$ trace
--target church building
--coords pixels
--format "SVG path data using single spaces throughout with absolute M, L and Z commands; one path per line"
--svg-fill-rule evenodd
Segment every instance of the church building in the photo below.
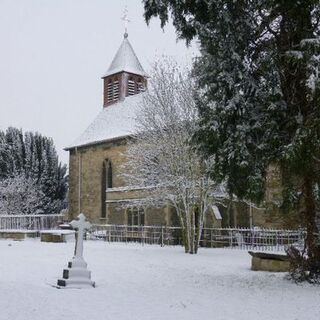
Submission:
M 177 226 L 178 220 L 173 208 L 168 205 L 162 208 L 139 205 L 139 201 L 144 195 L 145 190 L 128 186 L 119 175 L 120 168 L 126 159 L 127 140 L 135 131 L 136 124 L 135 116 L 142 104 L 143 93 L 148 89 L 148 77 L 134 51 L 129 41 L 127 32 L 125 34 L 122 42 L 106 73 L 102 76 L 103 86 L 103 103 L 102 110 L 88 127 L 71 145 L 66 148 L 69 152 L 69 219 L 73 219 L 81 212 L 85 213 L 90 222 L 98 224 Z M 250 208 L 244 204 L 230 204 L 226 207 L 213 207 L 207 214 L 205 221 L 205 227 L 238 226 L 290 227 L 296 224 L 296 217 L 290 222 L 286 216 L 285 220 L 275 208 L 261 210 Z M 273 198 L 279 194 L 278 173 L 268 174 L 266 199 L 272 204 Z M 129 203 L 135 203 L 132 207 Z
M 91 222 L 100 224 L 155 225 L 177 225 L 178 221 L 173 209 L 168 206 L 161 208 L 138 206 L 128 207 L 122 204 L 133 202 L 138 203 L 137 199 L 143 197 L 143 190 L 128 187 L 119 175 L 119 169 L 125 158 L 128 137 L 134 133 L 135 127 L 135 115 L 141 104 L 143 92 L 148 88 L 148 77 L 134 51 L 129 41 L 127 32 L 125 33 L 123 41 L 107 71 L 102 77 L 103 83 L 103 109 L 79 138 L 66 148 L 70 153 L 69 168 L 69 219 L 75 218 L 80 212 L 84 212 Z M 212 212 L 214 224 L 219 225 L 221 218 L 218 212 Z

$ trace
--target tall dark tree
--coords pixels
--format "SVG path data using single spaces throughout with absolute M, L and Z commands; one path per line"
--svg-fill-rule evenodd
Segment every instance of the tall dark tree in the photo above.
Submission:
M 275 163 L 282 168 L 285 203 L 290 204 L 297 202 L 304 203 L 303 219 L 302 224 L 307 229 L 306 250 L 309 271 L 308 278 L 312 279 L 320 276 L 320 247 L 315 236 L 318 232 L 316 221 L 320 203 L 319 195 L 320 171 L 320 72 L 320 5 L 319 0 L 190 0 L 143 0 L 147 23 L 153 17 L 160 16 L 161 26 L 165 25 L 171 15 L 178 37 L 190 41 L 196 37 L 200 44 L 201 56 L 195 61 L 194 74 L 198 81 L 197 103 L 200 113 L 200 124 L 196 139 L 203 153 L 215 157 L 216 163 L 213 174 L 227 181 L 229 192 L 243 198 L 259 201 L 263 198 L 267 166 Z
M 60 163 L 55 148 L 52 138 L 45 137 L 38 133 L 27 132 L 23 134 L 22 130 L 10 127 L 4 132 L 0 131 L 0 180 L 8 180 L 9 185 L 13 185 L 12 182 L 16 183 L 23 180 L 23 176 L 28 183 L 32 180 L 32 186 L 39 189 L 40 194 L 42 194 L 41 205 L 38 207 L 37 212 L 48 213 L 55 213 L 64 208 L 67 189 L 66 170 L 66 166 Z M 2 185 L 6 185 L 5 181 Z

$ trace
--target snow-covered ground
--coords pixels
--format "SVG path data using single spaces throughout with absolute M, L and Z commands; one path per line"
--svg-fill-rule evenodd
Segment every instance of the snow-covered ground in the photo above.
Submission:
M 187 319 L 242 320 L 311 320 L 320 318 L 320 288 L 312 285 L 297 285 L 284 279 L 284 274 L 279 274 L 250 271 L 250 257 L 246 251 L 215 249 L 201 249 L 198 255 L 186 255 L 181 247 L 167 247 L 130 245 L 88 241 L 85 245 L 84 254 L 97 286 L 91 289 L 57 289 L 51 286 L 62 274 L 63 267 L 72 256 L 74 243 L 59 244 L 49 243 L 41 243 L 37 240 L 19 241 L 0 240 L 0 320 L 10 320 L 97 319 L 128 320 Z

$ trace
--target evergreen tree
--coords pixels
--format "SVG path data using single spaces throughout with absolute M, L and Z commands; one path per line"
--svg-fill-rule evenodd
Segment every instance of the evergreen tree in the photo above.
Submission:
M 9 148 L 9 146 L 6 142 L 5 132 L 0 131 L 0 179 L 2 179 L 6 177 L 10 171 L 10 168 L 12 163 L 11 154 Z
M 31 178 L 26 178 L 24 174 L 20 174 L 4 179 L 0 180 L 0 210 L 1 214 L 9 215 L 13 215 L 18 214 L 22 215 L 39 214 L 44 213 L 43 210 L 44 206 L 43 202 L 46 197 L 35 183 Z
M 37 188 L 39 193 L 43 195 L 41 198 L 40 204 L 36 211 L 39 213 L 55 213 L 59 212 L 66 206 L 65 199 L 67 191 L 66 166 L 60 163 L 52 139 L 43 136 L 38 133 L 27 132 L 23 135 L 22 130 L 10 127 L 4 132 L 0 131 L 0 181 L 3 181 L 3 187 L 7 184 L 11 186 L 16 184 L 24 178 L 26 182 Z
M 200 43 L 201 55 L 194 64 L 194 72 L 199 84 L 197 102 L 200 114 L 200 123 L 196 141 L 205 155 L 215 157 L 214 176 L 226 180 L 229 191 L 240 197 L 258 201 L 262 199 L 264 192 L 266 169 L 271 164 L 277 163 L 282 169 L 284 189 L 284 198 L 287 205 L 302 201 L 305 207 L 302 224 L 307 230 L 306 251 L 309 272 L 304 276 L 311 281 L 320 276 L 320 247 L 316 237 L 318 230 L 315 217 L 319 214 L 320 150 L 320 82 L 319 78 L 320 64 L 320 4 L 318 0 L 255 0 L 194 0 L 189 1 L 167 0 L 143 0 L 147 22 L 154 16 L 160 16 L 162 27 L 167 23 L 170 11 L 179 37 L 191 41 L 196 36 Z

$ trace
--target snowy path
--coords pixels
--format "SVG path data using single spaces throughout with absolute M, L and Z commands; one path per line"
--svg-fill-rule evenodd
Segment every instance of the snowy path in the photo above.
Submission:
M 72 256 L 73 250 L 73 243 L 62 244 L 42 243 L 33 240 L 21 242 L 1 240 L 0 245 L 0 320 L 45 320 L 62 319 L 141 320 L 179 319 L 250 320 L 311 320 L 320 318 L 320 287 L 305 285 L 298 286 L 283 279 L 284 275 L 249 271 L 250 258 L 246 251 L 215 249 L 202 249 L 198 256 L 186 255 L 181 247 L 162 248 L 155 246 L 146 246 L 118 244 L 110 244 L 102 242 L 85 242 L 84 254 L 93 278 L 97 285 L 96 289 L 68 289 L 60 290 L 50 287 L 47 283 L 54 283 L 62 274 L 63 267 Z

